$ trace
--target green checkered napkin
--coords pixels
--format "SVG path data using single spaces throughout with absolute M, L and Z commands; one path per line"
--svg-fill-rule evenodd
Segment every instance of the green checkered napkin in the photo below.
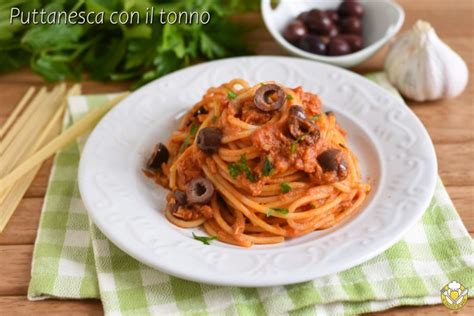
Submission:
M 382 310 L 401 305 L 440 304 L 440 289 L 451 280 L 457 280 L 469 288 L 473 289 L 474 245 L 439 179 L 435 194 L 424 216 L 406 235 L 402 240 L 380 255 L 360 265 L 343 272 L 296 285 L 261 288 L 222 287 L 196 283 L 173 277 L 152 269 L 130 257 L 115 246 L 90 222 L 79 194 L 76 178 L 80 152 L 85 140 L 85 136 L 59 152 L 56 156 L 40 221 L 32 265 L 32 276 L 28 293 L 29 299 L 34 300 L 56 297 L 61 298 L 100 298 L 107 315 L 166 315 L 187 314 L 259 315 L 354 314 Z M 77 120 L 91 109 L 106 102 L 111 95 L 70 97 L 69 112 L 65 121 L 65 126 Z M 384 79 L 379 75 L 371 75 L 372 80 Z

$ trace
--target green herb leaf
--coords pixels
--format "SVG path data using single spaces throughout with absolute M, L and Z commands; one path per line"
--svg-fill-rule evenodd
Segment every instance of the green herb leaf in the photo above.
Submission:
M 229 99 L 233 100 L 234 99 L 238 96 L 237 95 L 235 92 L 231 91 L 227 93 L 227 95 Z
M 206 245 L 210 245 L 210 242 L 214 240 L 215 240 L 219 239 L 215 236 L 208 237 L 204 236 L 198 236 L 194 234 L 194 232 L 193 231 L 192 235 L 194 239 L 200 241 L 204 244 Z
M 233 179 L 236 179 L 237 177 L 241 172 L 240 168 L 239 168 L 238 164 L 234 163 L 232 163 L 228 165 L 228 169 L 229 173 Z
M 290 147 L 290 153 L 292 154 L 296 153 L 296 151 L 298 143 L 302 141 L 307 135 L 307 133 L 299 137 L 294 141 L 293 142 Z
M 266 214 L 268 218 L 269 217 L 272 216 L 273 212 L 274 211 L 275 211 L 283 215 L 287 215 L 289 212 L 287 208 L 269 208 L 269 209 Z
M 291 185 L 289 183 L 285 182 L 284 182 L 280 184 L 280 191 L 283 193 L 287 193 L 291 191 L 292 189 Z
M 318 119 L 322 116 L 320 115 L 314 115 L 313 117 L 312 115 L 311 121 L 316 122 L 314 121 L 320 120 Z
M 193 122 L 191 126 L 189 135 L 192 137 L 194 137 L 196 134 L 198 130 L 200 125 Z
M 268 155 L 265 159 L 262 171 L 262 175 L 265 176 L 270 176 L 275 170 L 271 162 L 268 158 Z
M 187 135 L 180 148 L 180 153 L 184 152 L 189 146 L 191 144 L 191 140 L 195 137 L 200 125 L 193 122 L 190 128 L 189 134 Z
M 211 1 L 179 0 L 154 1 L 118 0 L 109 1 L 103 0 L 59 0 L 43 1 L 7 0 L 0 3 L 0 21 L 4 22 L 10 16 L 10 7 L 17 7 L 21 12 L 28 13 L 43 6 L 47 12 L 57 11 L 74 12 L 105 12 L 104 23 L 94 24 L 73 24 L 57 23 L 50 25 L 28 23 L 23 25 L 17 18 L 13 23 L 0 23 L 0 72 L 17 68 L 29 62 L 32 69 L 51 82 L 66 79 L 79 79 L 82 73 L 88 73 L 92 79 L 109 80 L 128 80 L 136 82 L 135 87 L 144 84 L 168 73 L 202 60 L 242 55 L 248 53 L 242 41 L 245 31 L 238 23 L 228 17 L 255 9 L 260 5 L 254 0 Z M 168 24 L 162 25 L 158 20 L 158 14 L 162 9 L 166 12 L 208 12 L 211 18 L 208 24 L 200 24 L 193 18 L 194 23 Z M 113 11 L 139 12 L 141 24 L 111 24 L 108 19 Z M 145 7 L 155 7 L 155 20 L 153 24 L 145 24 Z
M 256 180 L 255 176 L 248 166 L 247 159 L 245 155 L 242 155 L 240 159 L 237 163 L 232 163 L 228 165 L 228 167 L 229 173 L 234 180 L 237 176 L 242 173 L 245 173 L 247 179 L 252 182 L 255 182 Z
M 286 100 L 290 101 L 294 99 L 292 95 L 290 94 L 289 93 L 286 97 Z

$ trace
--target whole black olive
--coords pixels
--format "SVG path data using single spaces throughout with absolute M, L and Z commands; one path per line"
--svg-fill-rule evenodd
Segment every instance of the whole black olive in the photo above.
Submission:
M 338 181 L 344 180 L 348 175 L 348 165 L 347 160 L 344 153 L 340 150 L 336 149 L 328 149 L 322 153 L 317 156 L 317 161 L 324 173 L 329 172 L 333 172 Z
M 303 36 L 300 41 L 298 46 L 302 49 L 309 52 L 320 55 L 325 55 L 327 49 L 326 45 L 320 37 L 312 34 L 308 34 L 308 35 Z
M 207 179 L 202 177 L 198 177 L 191 180 L 186 186 L 186 196 L 188 204 L 203 204 L 208 203 L 211 199 L 214 192 L 214 187 L 211 181 Z
M 305 12 L 301 12 L 297 17 L 297 19 L 303 22 L 304 23 L 307 16 L 309 12 L 310 11 L 303 11 Z
M 332 20 L 327 16 L 325 12 L 320 10 L 314 9 L 309 12 L 305 19 L 305 23 L 310 32 L 319 35 L 328 35 L 333 26 Z
M 326 10 L 326 12 L 325 12 L 328 17 L 335 23 L 339 20 L 339 16 L 337 12 L 337 10 L 331 9 L 330 10 Z
M 167 163 L 169 158 L 169 152 L 167 148 L 164 144 L 160 143 L 156 145 L 155 146 L 152 153 L 152 154 L 149 158 L 146 165 L 148 169 L 155 171 L 160 170 L 163 163 Z
M 198 148 L 202 150 L 205 154 L 210 155 L 214 154 L 218 149 L 221 143 L 222 137 L 222 132 L 219 128 L 213 127 L 205 127 L 200 130 L 197 136 L 196 140 L 196 144 Z
M 303 22 L 299 20 L 294 20 L 288 24 L 283 32 L 283 37 L 291 43 L 295 45 L 296 45 L 303 36 L 307 34 L 307 29 Z
M 328 46 L 328 55 L 332 56 L 336 56 L 343 55 L 351 53 L 351 49 L 348 43 L 344 40 L 341 38 L 336 37 L 332 38 Z
M 361 36 L 353 34 L 342 34 L 340 35 L 336 36 L 344 40 L 348 43 L 350 47 L 352 52 L 355 52 L 361 50 L 363 46 L 363 41 Z
M 337 26 L 335 25 L 333 25 L 329 32 L 328 36 L 331 37 L 337 36 L 339 34 L 339 30 Z
M 288 122 L 288 128 L 289 132 L 294 139 L 297 139 L 304 136 L 311 136 L 306 138 L 305 138 L 310 144 L 314 143 L 318 140 L 320 135 L 319 128 L 315 123 L 307 119 L 307 117 L 302 107 L 297 105 L 292 105 L 289 111 Z
M 340 25 L 341 33 L 348 34 L 353 34 L 360 35 L 362 32 L 362 25 L 361 20 L 355 17 L 349 17 L 341 20 Z
M 286 97 L 285 93 L 281 87 L 275 84 L 266 84 L 257 89 L 254 98 L 254 103 L 257 108 L 262 111 L 267 112 L 278 110 L 282 107 L 285 101 Z M 276 95 L 276 100 L 274 99 Z
M 359 17 L 359 18 L 363 16 L 364 10 L 362 5 L 357 1 L 352 0 L 348 1 L 346 0 L 341 3 L 338 9 L 338 12 L 341 17 L 346 17 L 350 16 Z

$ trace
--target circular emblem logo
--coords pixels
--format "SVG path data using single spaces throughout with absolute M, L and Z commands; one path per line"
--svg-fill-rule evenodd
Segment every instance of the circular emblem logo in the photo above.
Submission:
M 466 288 L 460 283 L 456 281 L 452 281 L 445 285 L 441 290 L 441 299 L 444 305 L 448 308 L 454 310 L 458 310 L 462 308 L 466 304 L 468 297 L 468 289 Z

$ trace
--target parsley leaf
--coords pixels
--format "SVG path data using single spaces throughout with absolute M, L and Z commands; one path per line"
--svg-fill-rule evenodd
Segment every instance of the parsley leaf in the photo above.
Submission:
M 274 211 L 275 211 L 283 215 L 287 215 L 289 212 L 287 208 L 269 208 L 269 209 L 266 214 L 267 218 L 268 217 L 272 216 L 273 212 Z
M 200 241 L 204 244 L 206 245 L 210 245 L 210 242 L 214 240 L 215 240 L 219 239 L 215 236 L 208 237 L 204 236 L 198 236 L 194 234 L 194 232 L 193 231 L 192 235 L 194 239 Z
M 232 163 L 228 165 L 228 169 L 229 173 L 233 179 L 236 179 L 237 177 L 241 172 L 240 168 L 239 168 L 238 164 L 234 163 Z
M 292 95 L 290 94 L 289 93 L 286 97 L 286 100 L 290 101 L 294 99 Z
M 290 153 L 292 154 L 296 153 L 296 151 L 298 143 L 302 141 L 308 134 L 307 133 L 299 137 L 294 141 L 293 142 L 290 147 Z
M 270 160 L 266 156 L 264 163 L 262 171 L 262 175 L 264 176 L 268 176 L 272 174 L 275 170 Z
M 67 79 L 79 80 L 82 73 L 88 73 L 88 77 L 97 80 L 125 80 L 136 83 L 134 87 L 144 84 L 168 73 L 203 60 L 247 54 L 242 40 L 245 30 L 229 17 L 247 11 L 258 10 L 259 4 L 255 0 L 203 1 L 188 0 L 144 1 L 116 0 L 112 1 L 96 0 L 55 0 L 45 1 L 5 0 L 0 2 L 0 18 L 2 22 L 9 16 L 11 7 L 16 7 L 22 12 L 29 12 L 44 5 L 47 12 L 87 12 L 92 11 L 105 13 L 104 23 L 92 24 L 76 24 L 56 23 L 51 25 L 39 24 L 21 24 L 17 18 L 13 24 L 0 22 L 0 72 L 8 71 L 29 63 L 31 69 L 50 82 Z M 207 24 L 196 23 L 196 18 L 192 18 L 193 24 L 160 24 L 157 14 L 162 9 L 166 12 L 208 12 L 211 18 Z M 138 12 L 140 16 L 140 24 L 110 24 L 108 17 L 112 11 Z M 155 20 L 153 24 L 145 24 L 145 8 L 155 7 Z
M 291 191 L 292 189 L 292 188 L 289 183 L 285 182 L 284 182 L 280 184 L 280 191 L 283 193 L 287 193 Z
M 247 179 L 252 182 L 255 182 L 256 180 L 254 173 L 251 170 L 248 165 L 246 156 L 242 155 L 240 159 L 237 163 L 232 163 L 228 165 L 228 167 L 229 173 L 234 180 L 237 176 L 242 173 L 245 173 Z
M 312 115 L 311 121 L 314 122 L 318 120 L 320 120 L 318 119 L 322 116 L 320 115 L 314 115 L 313 117 Z
M 200 125 L 193 122 L 190 128 L 189 134 L 187 135 L 180 148 L 180 153 L 184 152 L 189 146 L 191 144 L 191 140 L 195 137 Z
M 227 93 L 227 95 L 229 99 L 233 100 L 234 99 L 238 96 L 237 95 L 235 92 L 231 91 Z

